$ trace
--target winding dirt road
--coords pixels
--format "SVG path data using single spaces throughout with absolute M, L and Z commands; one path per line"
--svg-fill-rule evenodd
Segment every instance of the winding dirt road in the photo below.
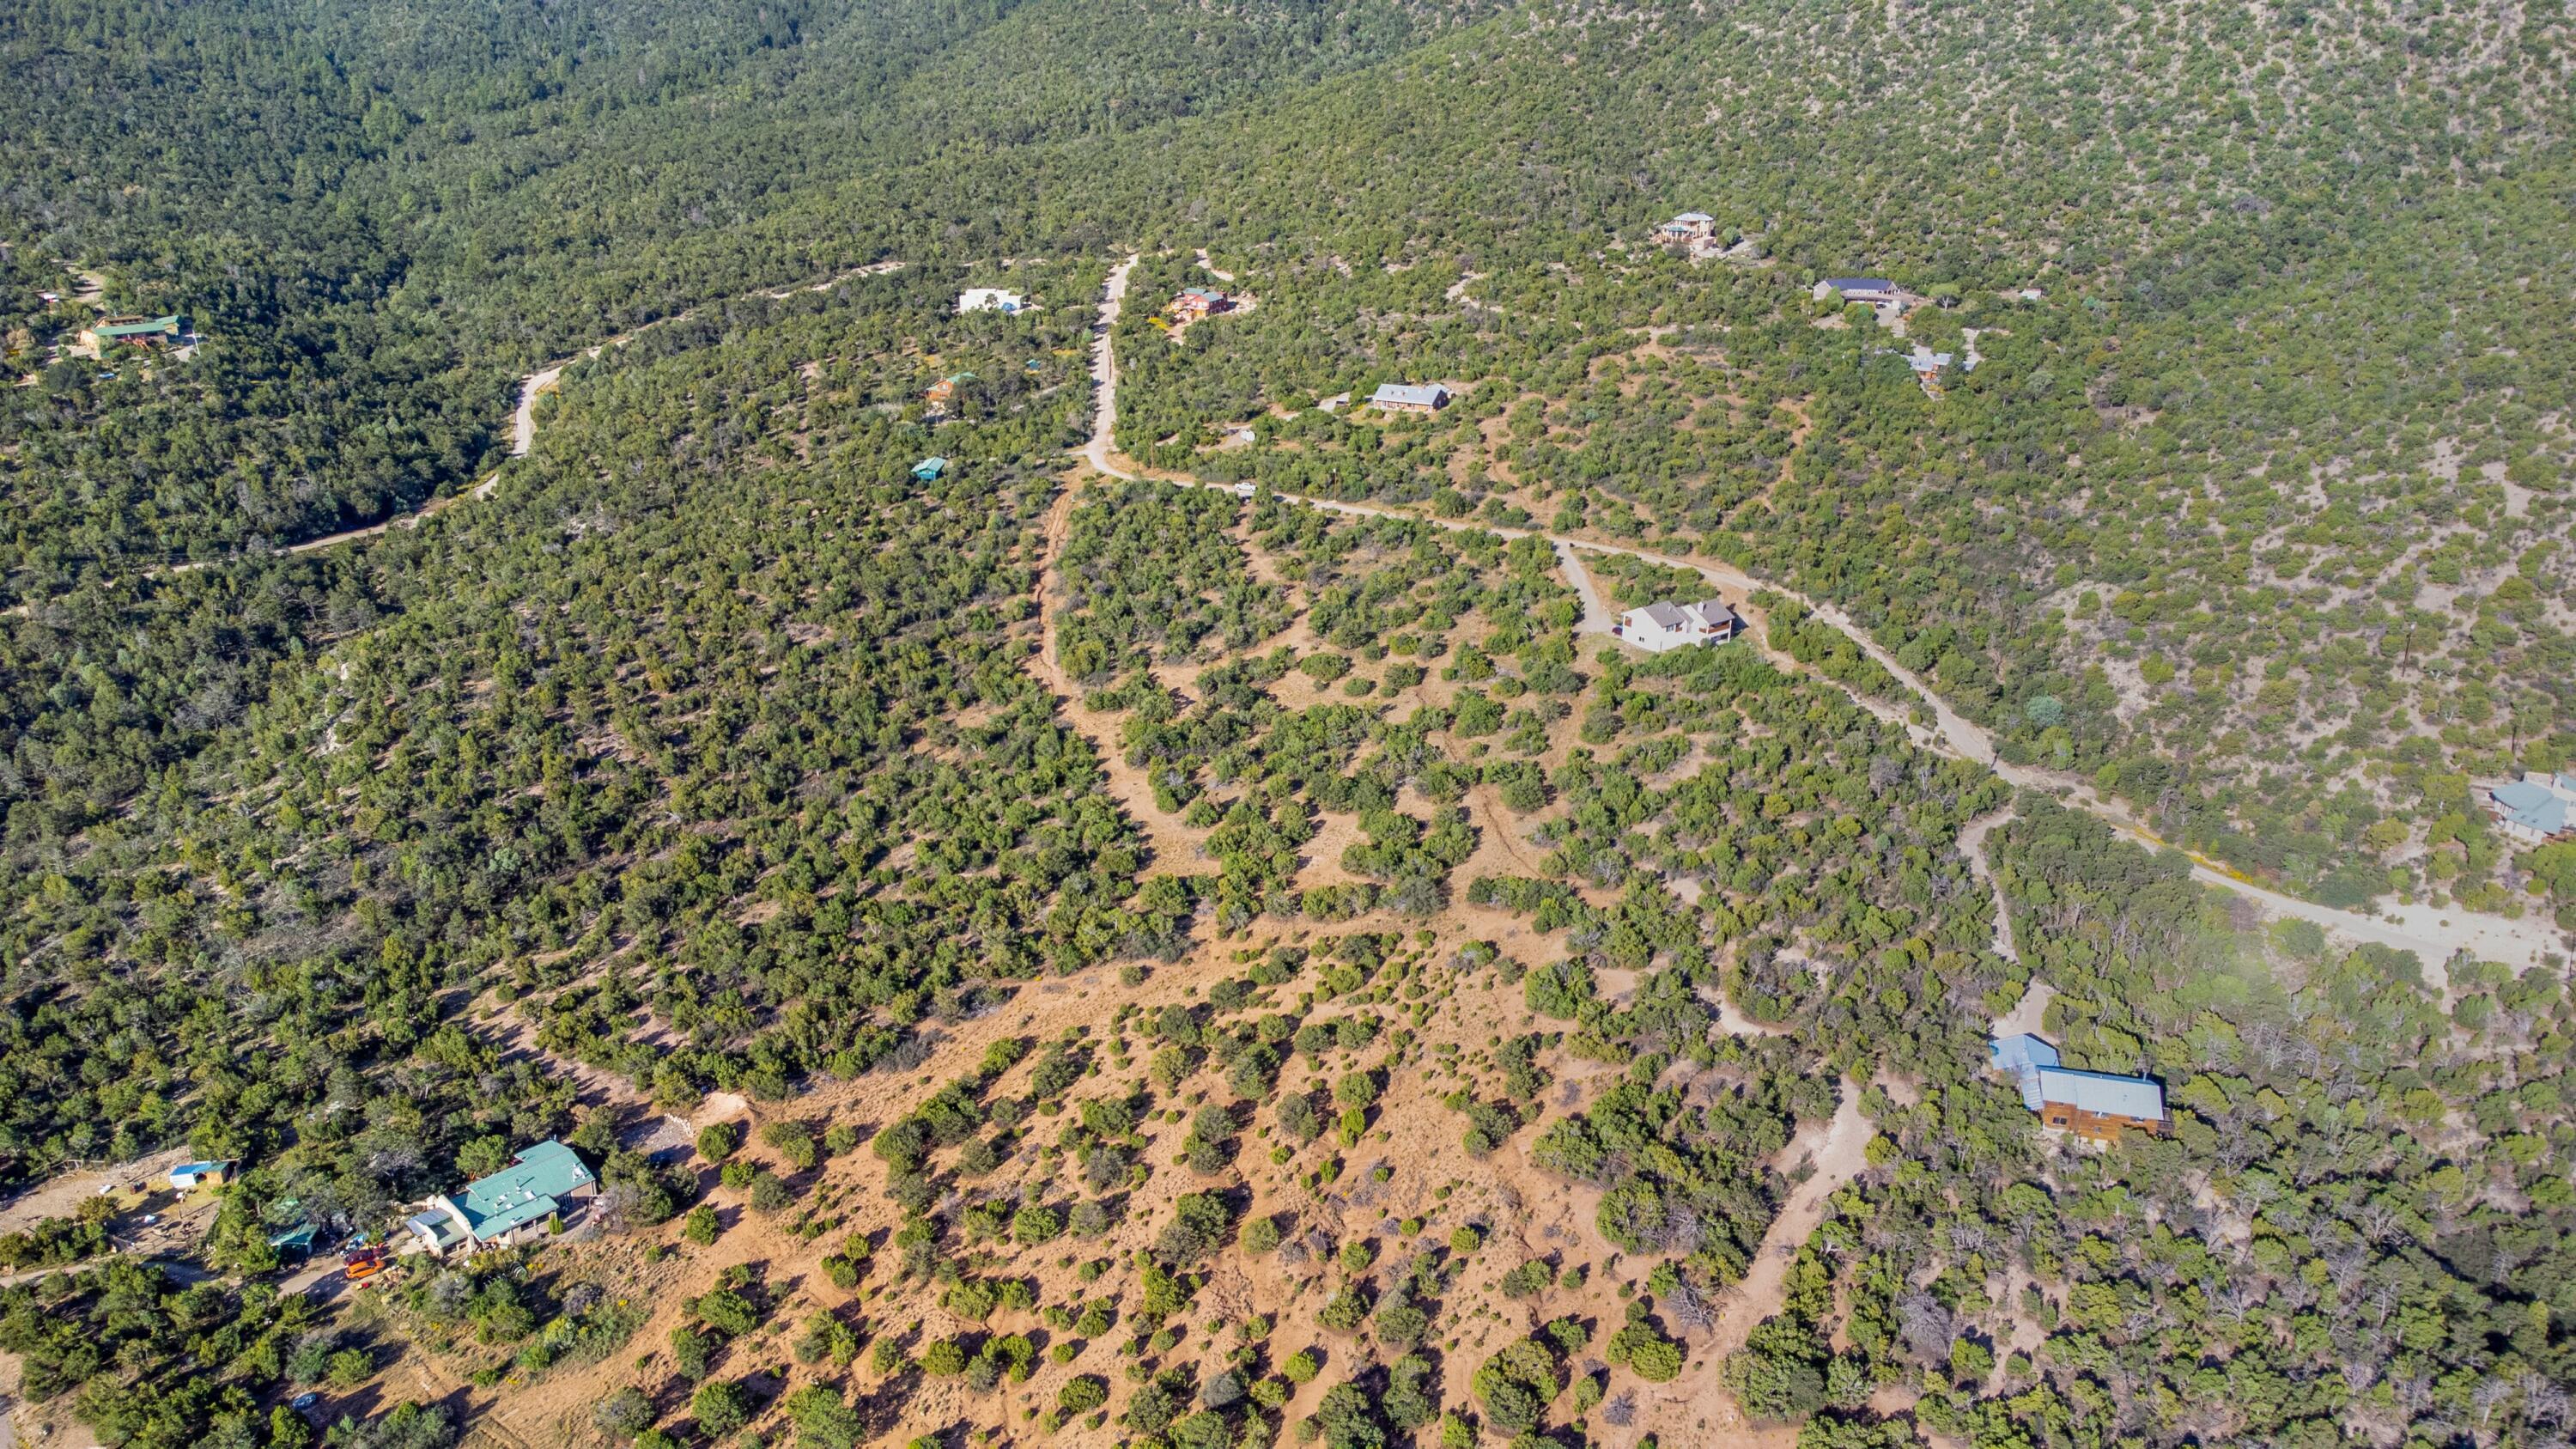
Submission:
M 2014 786 L 2045 792 L 2154 850 L 2173 849 L 2118 802 L 2106 798 L 2078 775 L 2000 760 L 1990 734 L 1952 707 L 1841 608 L 1727 565 L 1543 531 L 1448 519 L 1401 509 L 1282 493 L 1282 498 L 1347 516 L 1403 518 L 1452 530 L 1485 532 L 1508 539 L 1542 537 L 1569 559 L 1573 550 L 1629 557 L 1693 572 L 1722 589 L 1742 595 L 1765 590 L 1798 603 L 1845 636 L 1898 681 L 1932 722 L 1908 727 L 1920 745 L 1989 767 Z M 2304 901 L 2244 880 L 2200 856 L 2191 856 L 2193 878 L 2245 898 L 2272 915 L 2306 920 L 2352 943 L 2367 942 L 2416 953 L 2437 990 L 2447 987 L 2446 964 L 2459 951 L 2519 968 L 2544 965 L 2544 955 L 2566 950 L 2565 934 L 2545 917 L 2512 920 L 2479 912 L 2397 904 L 2368 915 Z M 1098 473 L 1125 480 L 1148 478 L 1185 488 L 1219 486 L 1184 474 L 1144 474 L 1117 453 L 1113 439 L 1118 381 L 1111 336 L 1137 256 L 1131 255 L 1110 273 L 1094 341 L 1093 375 L 1100 393 L 1093 431 L 1080 453 Z M 1889 706 L 1847 688 L 1857 702 L 1888 718 Z M 1586 597 L 1586 617 L 1593 617 L 1594 600 Z

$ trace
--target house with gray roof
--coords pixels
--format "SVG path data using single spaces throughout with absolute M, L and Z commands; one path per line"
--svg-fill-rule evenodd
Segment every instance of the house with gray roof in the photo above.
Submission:
M 1659 601 L 1623 612 L 1612 627 L 1612 634 L 1653 654 L 1689 646 L 1729 642 L 1745 630 L 1745 622 L 1721 599 L 1713 598 L 1685 605 Z
M 1382 411 L 1424 415 L 1430 415 L 1447 406 L 1451 399 L 1451 393 L 1441 383 L 1411 384 L 1388 383 L 1380 385 L 1370 398 L 1370 405 Z
M 2491 816 L 2502 834 L 2521 845 L 2533 846 L 2576 835 L 2576 774 L 2527 772 L 2519 779 L 2481 788 Z
M 1819 302 L 1837 295 L 1843 303 L 1862 303 L 1874 306 L 1899 301 L 1899 289 L 1888 278 L 1827 278 L 1816 284 L 1811 294 Z

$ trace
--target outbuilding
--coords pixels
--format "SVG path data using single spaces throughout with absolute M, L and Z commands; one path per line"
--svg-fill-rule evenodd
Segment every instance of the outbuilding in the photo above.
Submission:
M 176 1191 L 185 1193 L 200 1187 L 222 1187 L 231 1180 L 235 1165 L 231 1160 L 189 1162 L 173 1167 L 167 1174 L 168 1183 Z
M 1022 294 L 998 288 L 983 287 L 966 289 L 959 294 L 955 310 L 960 314 L 984 311 L 998 311 L 1007 315 L 1016 313 L 1027 308 L 1027 301 Z

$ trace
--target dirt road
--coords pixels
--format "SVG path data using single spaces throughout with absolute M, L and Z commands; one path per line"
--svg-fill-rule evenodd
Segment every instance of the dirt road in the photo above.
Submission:
M 1992 830 L 2017 818 L 2010 806 L 1969 821 L 1960 832 L 1957 844 L 1976 876 L 1987 885 L 1994 898 L 1995 916 L 1993 947 L 1996 954 L 2015 962 L 2019 960 L 2006 901 L 1984 852 L 1985 840 Z
M 1796 1185 L 1765 1233 L 1743 1280 L 1726 1296 L 1708 1340 L 1691 1345 L 1692 1360 L 1712 1368 L 1743 1346 L 1752 1328 L 1779 1311 L 1785 1293 L 1787 1269 L 1822 1219 L 1829 1196 L 1853 1180 L 1867 1165 L 1865 1149 L 1875 1130 L 1859 1109 L 1859 1092 L 1846 1082 L 1835 1115 L 1820 1129 L 1804 1130 L 1781 1155 L 1782 1164 L 1793 1169 L 1802 1157 L 1813 1167 L 1810 1176 Z M 1695 1411 L 1710 1424 L 1729 1428 L 1743 1426 L 1742 1414 L 1710 1372 L 1695 1397 Z
M 1694 572 L 1721 589 L 1742 595 L 1764 590 L 1795 601 L 1846 637 L 1893 676 L 1931 717 L 1933 727 L 1911 731 L 1923 746 L 1986 766 L 2011 784 L 2047 792 L 2152 849 L 2172 849 L 2119 804 L 2073 774 L 2000 760 L 1988 731 L 1957 712 L 1841 608 L 1728 565 L 1541 531 L 1441 518 L 1408 510 L 1280 493 L 1281 498 L 1349 516 L 1404 518 L 1454 530 L 1486 532 L 1507 539 L 1542 537 L 1567 558 L 1570 550 L 1623 556 Z M 2445 964 L 2460 950 L 2519 968 L 2543 965 L 2545 954 L 2566 950 L 2566 936 L 2544 917 L 2516 920 L 2463 910 L 2399 904 L 2369 915 L 2304 901 L 2238 878 L 2204 859 L 2193 857 L 2193 878 L 2249 899 L 2273 915 L 2306 920 L 2350 942 L 2370 942 L 2416 953 L 2437 990 L 2447 985 Z M 1109 275 L 1095 341 L 1093 374 L 1102 391 L 1097 423 L 1082 455 L 1104 475 L 1130 480 L 1145 477 L 1117 456 L 1110 431 L 1115 415 L 1116 368 L 1110 337 L 1136 256 L 1131 256 Z M 1174 486 L 1218 486 L 1184 475 L 1158 476 Z M 1848 690 L 1861 705 L 1888 718 L 1888 705 Z
M 1583 612 L 1577 627 L 1577 633 L 1604 635 L 1611 633 L 1614 616 L 1605 606 L 1587 572 L 1582 566 L 1572 545 L 1561 539 L 1551 540 L 1561 569 L 1580 600 Z
M 1094 331 L 1092 376 L 1098 391 L 1093 430 L 1080 452 L 1096 471 L 1106 475 L 1131 480 L 1138 475 L 1113 465 L 1117 375 L 1111 336 L 1122 309 L 1130 274 L 1141 258 L 1133 253 L 1109 272 Z

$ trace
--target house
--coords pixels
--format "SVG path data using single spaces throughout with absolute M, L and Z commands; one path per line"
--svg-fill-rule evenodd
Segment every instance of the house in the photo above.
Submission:
M 2534 846 L 2576 835 L 2576 774 L 2527 772 L 2519 779 L 2480 788 L 2502 835 L 2520 844 Z
M 1613 634 L 1654 654 L 1689 646 L 1728 642 L 1744 631 L 1745 623 L 1724 601 L 1715 598 L 1680 606 L 1663 600 L 1624 612 L 1613 626 Z
M 1860 303 L 1876 306 L 1899 300 L 1898 290 L 1892 281 L 1875 278 L 1833 278 L 1818 282 L 1811 294 L 1819 302 L 1838 294 L 1843 304 Z
M 960 292 L 955 309 L 960 314 L 984 311 L 998 311 L 1008 315 L 1027 309 L 1028 303 L 1022 294 L 997 288 L 970 288 Z
M 1685 242 L 1709 239 L 1714 233 L 1714 220 L 1709 214 L 1692 211 L 1682 213 L 1658 228 L 1658 236 L 1666 242 Z
M 1908 357 L 1908 363 L 1921 382 L 1928 386 L 1937 384 L 1942 371 L 1951 366 L 1955 356 L 1948 352 L 1935 352 L 1917 343 Z
M 2069 1131 L 2088 1140 L 2115 1144 L 2125 1131 L 2135 1130 L 2161 1136 L 2169 1129 L 2162 1086 L 2151 1078 L 2086 1071 L 2062 1067 L 2057 1049 L 2033 1033 L 1991 1039 L 1989 1049 L 1992 1067 L 2016 1077 L 2026 1108 L 2039 1114 L 2043 1127 Z
M 977 375 L 971 371 L 964 371 L 944 377 L 925 391 L 925 400 L 932 408 L 944 411 L 953 402 L 958 386 L 965 382 L 977 380 Z
M 1221 290 L 1192 286 L 1184 289 L 1170 305 L 1169 309 L 1176 318 L 1185 321 L 1197 320 L 1212 314 L 1230 311 L 1234 305 L 1233 299 Z
M 191 332 L 185 315 L 172 314 L 158 317 L 132 317 L 110 318 L 82 331 L 77 340 L 82 350 L 96 356 L 107 343 L 123 342 L 146 348 L 182 343 Z
M 424 1250 L 435 1256 L 461 1244 L 473 1249 L 510 1245 L 538 1233 L 571 1203 L 597 1196 L 598 1180 L 567 1145 L 549 1139 L 521 1150 L 508 1168 L 468 1184 L 461 1193 L 435 1195 L 404 1224 Z
M 172 1167 L 167 1176 L 173 1190 L 184 1193 L 202 1186 L 211 1188 L 224 1186 L 231 1180 L 236 1164 L 229 1160 L 191 1162 Z
M 1436 383 L 1422 385 L 1389 383 L 1378 387 L 1370 399 L 1370 405 L 1384 412 L 1430 415 L 1447 406 L 1452 396 L 1444 386 Z
M 948 466 L 948 460 L 943 457 L 933 456 L 921 460 L 912 467 L 911 474 L 915 479 L 926 482 L 936 481 L 943 476 Z
M 1993 1039 L 1989 1041 L 1990 1069 L 2014 1077 L 2020 1086 L 2025 1107 L 2035 1113 L 2042 1108 L 2038 1074 L 2039 1069 L 2059 1067 L 2061 1056 L 2054 1046 L 2035 1034 L 2022 1033 Z

